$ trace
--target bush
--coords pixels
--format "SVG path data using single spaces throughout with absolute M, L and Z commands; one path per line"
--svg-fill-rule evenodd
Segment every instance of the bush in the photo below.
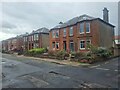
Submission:
M 56 54 L 56 58 L 60 60 L 64 60 L 66 58 L 64 57 L 69 57 L 69 55 L 66 51 L 62 50 L 60 52 L 59 50 Z
M 36 48 L 29 50 L 26 52 L 25 51 L 25 55 L 32 55 L 32 56 L 44 53 L 45 51 L 46 53 L 46 49 L 44 48 Z

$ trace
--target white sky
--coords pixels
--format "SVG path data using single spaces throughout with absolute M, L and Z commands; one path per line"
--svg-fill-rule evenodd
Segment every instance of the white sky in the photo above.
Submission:
M 60 21 L 65 22 L 68 20 L 80 15 L 85 14 L 95 17 L 98 17 L 102 19 L 103 13 L 103 11 L 102 11 L 104 7 L 107 7 L 109 11 L 109 22 L 114 25 L 116 26 L 115 31 L 116 35 L 118 33 L 117 29 L 118 25 L 118 3 L 116 2 L 2 2 L 2 9 L 0 10 L 2 14 L 2 16 L 0 13 L 0 17 L 2 17 L 2 20 L 0 18 L 0 21 L 2 21 L 2 28 L 0 30 L 0 41 L 7 38 L 26 33 L 26 32 L 30 32 L 39 28 L 44 27 L 51 28 L 57 25 Z

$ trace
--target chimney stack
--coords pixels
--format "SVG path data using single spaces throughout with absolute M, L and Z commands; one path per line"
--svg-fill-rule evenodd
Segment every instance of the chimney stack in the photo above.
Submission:
M 103 20 L 107 22 L 109 22 L 109 18 L 108 13 L 109 12 L 106 7 L 103 9 Z

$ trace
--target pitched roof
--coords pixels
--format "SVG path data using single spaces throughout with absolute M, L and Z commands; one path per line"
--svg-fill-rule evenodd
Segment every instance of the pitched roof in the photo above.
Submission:
M 92 20 L 97 19 L 109 25 L 114 26 L 110 24 L 99 18 L 92 17 L 85 14 L 77 17 L 75 17 L 62 24 L 60 24 L 52 28 L 51 30 L 54 29 L 64 28 L 64 27 L 73 25 L 79 22 L 86 20 Z
M 34 30 L 32 33 L 29 34 L 41 33 L 45 33 L 49 34 L 49 29 L 48 29 L 44 27 L 39 29 L 38 28 L 35 32 Z

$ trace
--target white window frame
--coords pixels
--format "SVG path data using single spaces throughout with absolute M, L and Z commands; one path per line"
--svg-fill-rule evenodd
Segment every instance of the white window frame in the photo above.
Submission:
M 80 23 L 79 33 L 82 34 L 84 34 L 84 22 Z M 81 26 L 82 23 L 83 25 L 83 32 L 80 32 Z
M 56 47 L 55 43 L 56 42 L 52 42 L 52 48 L 54 49 Z M 54 47 L 53 48 L 53 43 L 54 43 Z
M 79 45 L 81 50 L 84 50 L 85 48 L 86 47 L 82 48 L 81 47 L 81 41 L 84 41 L 84 46 L 85 44 L 85 40 L 80 40 L 80 45 Z
M 39 35 L 38 34 L 34 34 L 34 41 L 38 40 Z
M 70 27 L 69 31 L 69 35 L 72 36 L 73 36 L 73 27 L 74 26 Z M 72 35 L 70 32 L 72 29 Z
M 66 28 L 64 28 L 63 33 L 63 37 L 66 37 Z
M 59 38 L 59 30 L 57 30 L 55 34 L 55 37 L 58 38 Z M 58 37 L 56 36 L 57 34 L 58 32 Z
M 55 30 L 53 30 L 52 33 L 52 38 L 55 38 Z
M 86 33 L 90 33 L 90 22 L 86 22 L 86 24 L 89 24 L 89 32 L 86 31 Z M 87 25 L 86 26 L 87 28 Z

